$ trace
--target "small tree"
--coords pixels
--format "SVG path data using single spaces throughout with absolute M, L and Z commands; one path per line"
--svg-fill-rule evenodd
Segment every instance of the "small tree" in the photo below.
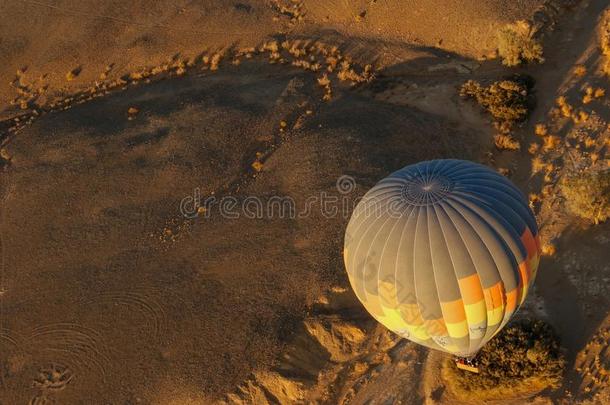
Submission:
M 603 171 L 567 175 L 560 181 L 560 188 L 565 200 L 566 207 L 573 213 L 580 217 L 591 221 L 596 224 L 604 221 L 610 217 L 610 170 Z
M 502 63 L 507 66 L 517 66 L 524 62 L 537 62 L 542 63 L 544 62 L 542 45 L 534 38 L 534 31 L 528 22 L 523 20 L 513 24 L 507 25 L 498 32 L 498 53 L 503 59 Z

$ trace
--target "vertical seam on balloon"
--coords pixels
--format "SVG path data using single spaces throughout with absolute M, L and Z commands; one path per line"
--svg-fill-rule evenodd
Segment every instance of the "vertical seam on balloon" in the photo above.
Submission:
M 447 252 L 449 256 L 451 261 L 452 269 L 455 280 L 455 282 L 460 293 L 460 299 L 462 299 L 462 306 L 464 306 L 463 297 L 462 293 L 455 268 L 455 263 L 452 257 L 450 249 L 447 247 Z M 470 325 L 468 323 L 468 319 L 466 315 L 465 320 L 467 325 L 468 339 L 469 342 L 468 347 L 468 352 L 471 352 Z M 443 240 L 447 246 L 447 239 L 445 235 L 445 231 L 443 228 L 442 221 L 439 221 L 439 226 Z M 447 215 L 444 206 L 444 202 L 441 202 L 441 204 L 437 204 L 444 213 L 446 217 Z M 437 205 L 434 206 L 435 213 L 437 213 Z M 457 343 L 456 345 L 454 341 L 454 344 L 457 348 Z M 442 305 L 441 306 L 441 310 L 443 310 Z M 466 313 L 465 308 L 464 309 L 464 313 Z M 436 274 L 435 276 L 435 282 L 436 280 Z
M 421 326 L 429 337 L 430 341 L 429 345 L 438 350 L 443 350 L 443 347 L 438 344 L 433 338 L 433 335 L 429 333 L 425 320 L 420 307 L 420 303 L 417 291 L 416 280 L 416 268 L 414 260 L 415 256 L 416 255 L 412 255 L 411 260 L 411 267 L 413 270 L 412 274 L 413 280 L 413 288 L 415 295 L 415 307 L 416 307 L 420 317 L 422 320 L 422 324 Z M 414 209 L 415 213 L 414 217 L 415 225 L 415 230 L 417 230 L 418 220 L 419 222 L 420 211 L 422 211 L 422 206 L 415 206 Z M 409 251 L 411 252 L 415 252 L 415 248 L 416 238 L 417 232 L 414 232 L 413 242 L 412 240 L 413 245 Z
M 435 342 L 433 336 L 429 331 L 427 325 L 426 320 L 422 313 L 420 299 L 418 292 L 417 283 L 417 277 L 416 275 L 417 271 L 415 263 L 415 253 L 412 258 L 413 278 L 413 282 L 416 299 L 416 304 L 423 321 L 423 327 L 430 338 Z M 418 233 L 417 231 L 420 219 L 421 213 L 426 206 L 418 206 L 416 219 L 415 220 L 415 229 L 413 241 L 413 248 L 409 251 L 415 252 L 415 247 L 417 243 L 417 237 Z
M 489 167 L 471 162 L 460 161 L 456 160 L 457 162 L 454 167 L 452 171 L 452 177 L 458 180 L 462 178 L 462 176 L 470 177 L 474 172 L 481 173 L 488 173 L 490 169 Z
M 439 168 L 442 167 L 442 160 L 435 160 L 437 161 L 433 161 L 429 164 L 428 177 L 428 181 L 435 179 L 439 172 Z
M 385 207 L 389 202 L 390 198 L 386 197 L 382 199 L 376 195 L 368 198 L 372 200 L 378 200 L 376 204 L 379 204 L 379 208 Z M 353 233 L 358 234 L 358 232 L 362 228 L 363 224 L 367 222 L 368 218 L 363 219 L 357 226 L 357 228 L 353 230 Z M 364 211 L 363 215 L 367 216 L 366 215 L 367 206 L 362 208 L 357 207 L 357 211 Z M 358 242 L 358 246 L 356 246 L 356 251 L 360 243 L 366 233 L 366 229 L 365 231 L 359 239 Z M 368 225 L 367 229 L 374 225 L 374 221 Z M 360 214 L 352 219 L 356 220 L 360 218 Z M 349 223 L 348 226 L 349 229 Z
M 404 211 L 398 219 L 392 226 L 391 231 L 385 235 L 387 235 L 380 253 L 379 256 L 379 264 L 377 274 L 377 291 L 380 292 L 380 286 L 381 288 L 380 280 L 381 266 L 381 262 L 389 240 L 395 229 L 402 219 L 404 214 Z M 381 227 L 378 233 L 373 240 L 373 243 L 380 231 L 385 227 L 387 223 L 392 217 L 390 215 Z M 378 294 L 382 309 L 383 311 L 383 303 L 382 305 L 383 300 L 381 294 Z M 398 303 L 396 298 L 396 296 L 394 300 L 396 304 Z
M 493 335 L 497 334 L 497 330 L 501 330 L 508 321 L 506 310 L 507 308 L 508 300 L 502 308 L 502 318 L 496 331 Z M 459 204 L 474 215 L 480 218 L 484 222 L 486 222 L 478 213 L 462 203 L 453 196 L 451 200 Z M 513 268 L 513 272 L 516 276 L 518 280 L 522 280 L 521 273 L 519 267 L 519 263 L 513 255 L 513 257 L 516 267 L 517 268 Z M 496 262 L 495 256 L 491 255 L 491 256 L 500 276 L 500 279 L 502 279 L 502 274 Z M 497 231 L 490 226 L 491 231 L 495 233 L 498 237 L 498 239 L 502 241 L 506 244 L 506 241 L 499 235 Z M 518 295 L 518 299 L 523 295 L 525 290 L 519 289 L 519 285 L 517 282 L 517 291 L 521 293 Z M 504 295 L 506 298 L 506 289 L 504 281 L 502 281 L 503 286 L 504 290 Z M 471 223 L 471 227 L 476 231 L 475 227 Z M 512 256 L 512 251 L 508 250 Z
M 530 230 L 533 236 L 537 231 L 537 224 L 534 217 L 534 223 L 535 227 L 533 230 L 525 217 L 522 214 L 521 210 L 516 207 L 519 207 L 523 210 L 529 210 L 529 208 L 518 203 L 514 201 L 505 202 L 501 200 L 495 196 L 490 194 L 485 195 L 485 199 L 481 196 L 481 192 L 476 190 L 469 194 L 460 192 L 456 193 L 460 197 L 469 196 L 476 199 L 480 201 L 486 202 L 488 200 L 493 200 L 494 203 L 510 210 L 515 217 L 522 221 L 525 228 Z M 516 233 L 520 236 L 522 235 L 522 231 L 515 229 Z M 525 252 L 527 250 L 524 245 Z
M 430 263 L 433 278 L 434 282 L 434 289 L 436 292 L 436 296 L 438 300 L 438 304 L 441 310 L 441 316 L 443 320 L 445 319 L 443 309 L 440 301 L 440 297 L 438 289 L 438 284 L 436 278 L 436 271 L 432 257 L 431 237 L 430 220 L 431 213 L 430 206 L 426 204 L 426 212 L 425 227 L 427 231 L 427 245 L 429 253 Z M 447 335 L 452 342 L 452 339 L 447 332 Z
M 504 249 L 505 251 L 507 250 L 513 258 L 514 264 L 513 272 L 519 282 L 517 284 L 517 303 L 522 299 L 525 292 L 523 280 L 520 269 L 520 263 L 514 255 L 509 246 L 508 249 Z M 464 198 L 464 194 L 460 194 L 452 196 L 452 200 L 459 204 L 475 215 L 483 220 L 483 222 L 487 222 L 483 217 L 474 210 L 457 198 Z M 506 308 L 504 308 L 502 320 L 500 323 L 500 328 L 504 326 L 508 321 L 507 315 Z M 489 228 L 498 235 L 500 240 L 502 240 L 507 246 L 507 243 L 496 230 L 492 227 Z M 519 237 L 514 243 L 522 243 Z M 526 223 L 525 228 L 529 229 Z M 522 283 L 522 287 L 518 286 Z M 515 313 L 518 308 L 518 306 L 515 310 Z M 526 255 L 526 261 L 527 259 L 527 253 Z M 495 264 L 495 258 L 494 261 Z
M 424 181 L 428 182 L 426 174 L 420 170 L 421 168 L 419 167 L 423 164 L 421 163 L 415 165 L 415 168 L 418 172 L 420 176 L 420 178 L 424 179 Z M 427 193 L 425 195 L 425 202 L 423 205 L 427 206 L 429 203 L 429 197 Z M 419 193 L 420 196 L 422 194 L 420 190 Z M 425 163 L 427 162 L 422 162 Z
M 493 256 L 487 247 L 487 246 L 473 225 L 468 220 L 452 203 L 460 203 L 451 196 L 445 200 L 450 207 L 461 217 L 474 233 L 477 237 L 481 243 L 487 250 L 490 257 L 494 265 L 498 278 L 502 281 L 502 285 L 505 284 L 500 271 Z M 481 284 L 481 288 L 484 292 L 484 289 L 475 260 L 474 261 L 468 245 L 464 243 L 467 251 L 471 258 L 471 260 L 475 267 L 475 271 L 479 279 L 479 283 Z M 482 340 L 483 344 L 487 342 L 491 337 L 488 338 L 488 331 L 486 331 L 485 335 Z M 458 228 L 456 228 L 463 240 L 462 234 Z M 506 305 L 503 308 L 503 317 L 504 313 Z M 489 323 L 487 322 L 487 327 L 489 327 Z M 489 336 L 493 336 L 492 332 Z M 461 203 L 460 205 L 464 207 Z
M 362 269 L 357 268 L 358 264 L 353 262 L 360 255 L 356 254 L 359 252 L 362 242 L 366 237 L 369 229 L 375 225 L 375 220 L 371 221 L 363 232 L 355 232 L 361 234 L 355 246 L 354 251 L 351 255 L 351 259 L 349 265 L 350 268 L 354 268 L 354 273 L 357 275 L 360 269 L 361 275 L 361 279 L 364 280 L 364 275 L 366 268 L 366 256 L 365 259 L 365 264 Z M 365 288 L 363 282 L 362 289 L 363 295 L 361 299 L 366 301 L 367 296 Z M 358 225 L 358 231 L 362 228 L 362 223 Z M 366 218 L 363 222 L 367 222 Z M 357 295 L 357 291 L 355 291 Z
M 476 178 L 463 178 L 459 176 L 455 179 L 462 181 L 466 184 L 469 184 L 470 181 L 476 181 L 476 184 L 485 184 L 490 185 L 495 189 L 500 188 L 506 193 L 510 195 L 513 199 L 518 200 L 521 204 L 526 204 L 527 200 L 524 194 L 504 177 L 498 174 L 498 175 L 487 173 L 480 172 Z
M 457 232 L 463 244 L 466 248 L 466 250 L 470 258 L 470 260 L 473 264 L 475 273 L 479 279 L 479 283 L 484 297 L 485 290 L 481 282 L 481 278 L 477 270 L 475 262 L 461 233 L 458 227 L 455 223 L 453 219 L 449 214 L 445 206 L 442 206 L 450 222 L 453 227 Z M 485 334 L 479 339 L 477 352 L 481 345 L 481 342 L 485 342 L 485 338 L 487 334 L 485 331 Z M 485 327 L 487 330 L 488 323 L 488 319 L 487 308 L 485 305 Z M 452 206 L 448 200 L 446 203 L 454 211 L 459 214 L 455 207 Z M 469 344 L 471 353 L 473 349 L 471 345 L 472 343 L 472 339 Z M 456 273 L 456 279 L 458 279 L 455 267 L 454 265 L 454 273 Z M 470 324 L 469 326 L 469 338 L 470 336 Z M 461 285 L 460 287 L 460 293 L 461 291 Z M 459 280 L 458 283 L 459 286 Z
M 517 212 L 518 216 L 521 217 L 531 231 L 533 235 L 537 224 L 536 219 L 533 215 L 524 201 L 521 201 L 511 194 L 502 188 L 498 188 L 483 184 L 474 184 L 475 189 L 474 192 L 478 194 L 480 192 L 475 188 L 482 188 L 482 189 L 500 193 L 504 195 L 509 197 L 509 199 L 506 204 L 512 207 L 513 211 Z M 533 230 L 531 225 L 535 225 Z M 510 200 L 510 205 L 508 202 Z
M 528 227 L 526 222 L 514 211 L 512 207 L 508 206 L 492 196 L 488 196 L 491 201 L 486 201 L 478 196 L 464 193 L 455 193 L 454 198 L 460 197 L 472 205 L 477 205 L 471 198 L 485 203 L 481 208 L 502 225 L 506 228 L 508 233 L 512 236 L 512 240 L 518 245 L 520 254 L 527 256 L 527 250 L 521 239 L 521 235 L 518 229 L 509 221 L 505 218 L 496 210 L 496 206 L 494 204 L 502 206 L 510 210 L 518 220 L 522 222 L 527 229 Z
M 399 243 L 397 252 L 400 252 L 403 244 L 405 232 L 409 229 L 408 225 L 417 207 L 415 206 L 410 206 L 411 210 L 402 230 Z M 397 275 L 398 271 L 398 254 L 397 254 L 394 261 L 394 283 L 396 291 L 399 292 L 396 288 L 398 281 Z M 398 301 L 398 292 L 396 295 L 397 303 Z M 410 324 L 407 319 L 405 323 Z M 415 290 L 415 288 L 412 289 Z M 401 316 L 402 318 L 402 313 Z
M 519 307 L 526 292 L 526 284 L 521 273 L 521 266 L 524 262 L 527 267 L 529 264 L 530 254 L 522 239 L 523 231 L 521 233 L 517 230 L 507 221 L 506 221 L 513 231 L 511 239 L 520 249 L 520 252 L 524 257 L 520 259 L 513 255 L 516 264 L 515 270 L 518 276 L 521 281 L 522 287 L 517 289 L 518 295 L 517 300 Z M 514 208 L 498 200 L 492 196 L 488 197 L 496 204 L 502 206 L 506 209 L 510 210 L 515 213 Z M 530 229 L 527 223 L 516 213 L 517 218 L 524 222 L 524 232 L 526 232 Z M 496 212 L 492 203 L 489 208 L 492 212 Z M 533 280 L 532 281 L 531 277 L 527 284 L 528 289 L 531 285 Z M 503 324 L 507 323 L 508 319 L 503 319 Z M 532 235 L 534 234 L 530 231 L 529 231 Z
M 371 252 L 371 248 L 374 246 L 374 242 L 382 230 L 391 218 L 392 217 L 388 215 L 383 222 L 373 237 L 367 251 L 366 252 L 365 259 L 369 257 L 369 253 Z M 377 268 L 375 269 L 376 273 L 377 283 L 377 291 L 379 294 L 379 273 L 380 259 L 381 255 L 379 255 L 378 258 Z M 381 304 L 381 299 L 377 293 L 377 299 L 382 312 L 384 312 L 383 307 Z M 368 294 L 365 287 L 363 289 L 365 297 L 369 300 L 370 293 Z M 366 265 L 363 271 L 363 280 L 365 279 Z M 370 226 L 367 230 L 367 233 L 370 229 Z
M 517 202 L 521 205 L 526 205 L 526 201 L 520 191 L 513 186 L 509 184 L 505 183 L 499 179 L 491 178 L 486 178 L 480 177 L 480 178 L 469 180 L 465 180 L 461 181 L 461 184 L 468 186 L 480 187 L 503 193 L 505 195 L 515 202 Z
M 504 203 L 494 196 L 490 194 L 485 197 L 492 200 L 497 204 L 502 206 L 507 209 L 511 210 L 515 215 L 518 218 L 524 223 L 524 231 L 529 230 L 532 235 L 534 235 L 533 229 L 531 230 L 530 226 L 520 213 L 515 209 L 516 205 L 512 205 L 508 203 Z M 525 291 L 525 284 L 519 268 L 517 267 L 516 271 L 519 279 L 522 285 L 520 289 L 518 286 L 517 292 L 518 292 L 517 302 L 521 302 Z M 526 246 L 522 243 L 521 237 L 523 232 L 516 231 L 519 236 L 515 241 L 517 243 L 524 249 L 525 253 L 525 260 L 527 260 L 529 256 L 529 253 Z M 481 201 L 486 201 L 479 194 L 479 192 L 473 192 L 471 196 Z M 456 193 L 454 197 L 464 197 L 468 195 L 464 193 Z M 525 210 L 530 210 L 526 207 L 522 207 L 518 205 Z M 518 261 L 517 265 L 521 263 Z
M 374 187 L 376 193 L 372 198 L 371 196 L 367 197 L 368 193 L 364 196 L 360 203 L 364 205 L 358 204 L 357 209 L 352 216 L 353 219 L 358 219 L 361 215 L 366 213 L 369 205 L 376 202 L 374 200 L 386 201 L 386 200 L 390 199 L 385 195 L 389 193 L 390 197 L 397 187 L 401 188 L 401 182 L 397 179 L 395 184 L 389 184 L 378 187 L 376 186 Z M 390 190 L 378 194 L 379 190 L 385 190 L 386 188 Z
M 490 216 L 493 220 L 498 222 L 498 224 L 504 228 L 510 237 L 510 240 L 503 238 L 506 244 L 509 245 L 510 252 L 518 265 L 522 260 L 518 258 L 510 248 L 509 242 L 512 242 L 516 244 L 519 251 L 518 253 L 527 257 L 527 249 L 521 239 L 521 235 L 517 229 L 507 220 L 500 215 L 496 210 L 493 204 L 487 203 L 479 206 L 468 197 L 472 196 L 461 193 L 460 194 L 454 195 L 453 198 L 469 208 L 471 211 L 476 212 L 472 206 L 479 208 L 486 214 Z M 504 204 L 493 197 L 489 198 L 493 200 L 493 203 L 503 206 Z M 505 208 L 512 210 L 510 206 L 505 206 Z M 482 199 L 476 198 L 477 201 L 483 201 Z M 525 229 L 529 229 L 525 223 Z M 521 218 L 517 215 L 515 216 L 521 220 Z M 482 216 L 478 212 L 477 215 Z M 490 222 L 483 218 L 486 222 Z

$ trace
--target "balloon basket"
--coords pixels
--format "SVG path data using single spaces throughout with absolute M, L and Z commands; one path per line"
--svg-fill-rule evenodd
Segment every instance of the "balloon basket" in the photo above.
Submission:
M 478 362 L 475 357 L 468 358 L 460 357 L 455 357 L 454 360 L 457 368 L 463 370 L 474 373 L 479 374 L 480 371 Z

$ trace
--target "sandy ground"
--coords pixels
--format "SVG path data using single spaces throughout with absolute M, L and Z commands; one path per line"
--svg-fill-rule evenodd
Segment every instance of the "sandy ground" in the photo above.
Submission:
M 379 179 L 394 170 L 420 160 L 443 157 L 471 159 L 509 169 L 524 192 L 537 193 L 554 182 L 531 176 L 531 156 L 525 147 L 536 140 L 534 124 L 544 122 L 566 140 L 572 133 L 607 136 L 608 99 L 581 106 L 600 118 L 576 125 L 553 115 L 556 97 L 566 94 L 576 106 L 584 85 L 607 86 L 598 69 L 603 58 L 597 47 L 605 2 L 590 0 L 564 12 L 545 40 L 545 64 L 523 69 L 536 80 L 537 107 L 527 123 L 516 131 L 524 146 L 520 152 L 495 152 L 489 119 L 457 95 L 457 86 L 469 79 L 495 78 L 513 72 L 481 57 L 493 55 L 496 31 L 502 24 L 532 15 L 541 2 L 465 2 L 413 1 L 408 4 L 380 0 L 367 2 L 157 2 L 57 2 L 17 1 L 0 5 L 0 82 L 15 82 L 0 89 L 3 170 L 1 174 L 0 404 L 82 404 L 333 403 L 378 404 L 458 403 L 438 373 L 444 356 L 399 339 L 371 320 L 349 290 L 341 259 L 342 237 L 351 204 Z M 546 244 L 553 244 L 558 252 L 543 260 L 535 289 L 521 315 L 547 319 L 559 333 L 569 361 L 562 388 L 500 403 L 607 402 L 609 308 L 608 224 L 591 227 L 566 214 L 554 190 L 536 210 Z M 333 96 L 319 84 L 321 73 L 291 65 L 300 55 L 284 63 L 272 51 L 233 53 L 271 39 L 304 41 L 321 49 L 321 62 L 335 45 L 359 74 L 371 63 L 376 77 L 366 82 L 340 81 L 336 70 L 329 73 Z M 260 215 L 246 209 L 252 197 L 265 204 L 276 196 L 294 201 L 296 216 Z M 235 198 L 231 216 L 221 215 L 218 203 L 197 212 L 191 203 L 196 197 Z M 544 155 L 562 168 L 570 153 Z M 336 212 L 321 211 L 323 197 L 339 203 Z M 579 63 L 588 66 L 585 76 L 573 73 Z M 27 29 L 15 30 L 15 23 L 30 20 Z M 212 68 L 214 55 L 223 55 L 217 70 Z
M 62 0 L 3 1 L 0 5 L 0 83 L 12 82 L 18 69 L 27 68 L 28 76 L 36 90 L 43 89 L 40 99 L 42 103 L 58 94 L 67 94 L 90 84 L 104 74 L 110 78 L 117 78 L 144 67 L 155 66 L 172 59 L 195 60 L 203 53 L 237 45 L 243 47 L 254 46 L 269 38 L 330 38 L 352 50 L 352 56 L 377 60 L 381 63 L 394 63 L 420 48 L 434 47 L 470 57 L 479 57 L 492 53 L 495 47 L 495 33 L 503 24 L 531 16 L 543 0 L 523 0 L 507 2 L 501 0 L 467 1 L 418 0 L 414 1 L 381 0 L 377 1 L 253 0 L 233 1 L 214 0 L 198 1 L 170 1 Z M 0 89 L 0 106 L 7 104 L 15 95 L 13 89 L 3 85 Z M 67 82 L 66 75 L 70 72 L 78 72 L 76 76 Z

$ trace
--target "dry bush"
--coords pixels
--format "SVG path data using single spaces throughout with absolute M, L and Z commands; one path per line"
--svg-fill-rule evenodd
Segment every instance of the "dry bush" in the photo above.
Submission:
M 543 142 L 542 149 L 543 152 L 548 152 L 554 150 L 559 147 L 561 143 L 561 139 L 557 136 L 553 135 L 548 135 L 543 138 Z
M 507 134 L 498 134 L 494 136 L 494 141 L 495 145 L 498 150 L 505 150 L 516 151 L 520 150 L 520 142 L 512 137 L 511 135 Z
M 601 98 L 605 96 L 605 89 L 601 88 L 596 88 L 593 94 L 594 97 L 597 98 Z
M 568 102 L 565 96 L 561 96 L 556 99 L 556 103 L 557 105 L 560 109 L 562 116 L 567 117 L 571 117 L 573 112 L 573 108 Z
M 560 188 L 565 200 L 566 207 L 573 213 L 580 217 L 591 221 L 596 224 L 605 221 L 610 215 L 610 169 L 603 171 L 574 174 L 566 176 L 560 181 Z
M 603 28 L 601 34 L 600 46 L 605 59 L 603 67 L 603 72 L 610 75 L 610 11 L 606 11 L 604 18 L 605 19 Z
M 66 73 L 66 79 L 67 81 L 71 81 L 78 77 L 82 70 L 82 68 L 83 67 L 79 66 Z
M 587 72 L 587 67 L 581 64 L 580 65 L 576 65 L 576 66 L 574 69 L 574 73 L 576 76 L 583 77 Z
M 546 125 L 540 123 L 535 125 L 535 134 L 542 137 L 548 134 L 548 130 L 546 126 Z
M 461 86 L 460 95 L 463 97 L 475 99 L 483 108 L 491 114 L 497 124 L 501 126 L 510 128 L 513 123 L 525 120 L 530 110 L 530 99 L 531 79 L 524 76 L 513 76 L 511 78 L 494 82 L 487 86 L 473 80 L 469 80 Z
M 526 62 L 537 62 L 542 63 L 544 62 L 542 46 L 539 41 L 534 38 L 534 32 L 530 24 L 526 21 L 518 21 L 517 23 L 508 25 L 501 29 L 498 33 L 498 52 L 502 59 L 502 63 L 507 66 L 516 66 Z
M 541 321 L 522 320 L 509 325 L 481 349 L 477 357 L 479 364 L 480 373 L 476 374 L 458 369 L 450 358 L 444 366 L 443 375 L 457 395 L 466 398 L 488 399 L 502 397 L 509 393 L 515 395 L 541 390 L 547 387 L 557 387 L 561 379 L 565 362 L 557 340 L 550 326 Z
M 541 248 L 542 254 L 542 255 L 547 256 L 553 256 L 556 252 L 556 248 L 554 244 L 550 243 L 544 243 Z

